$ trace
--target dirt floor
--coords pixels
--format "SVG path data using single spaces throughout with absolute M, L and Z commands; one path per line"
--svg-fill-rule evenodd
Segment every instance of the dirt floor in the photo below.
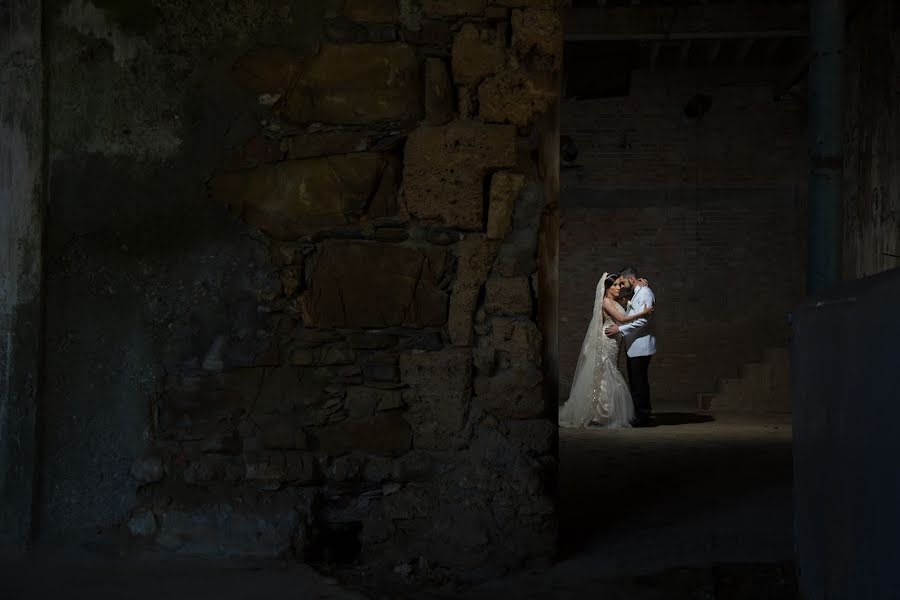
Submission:
M 792 480 L 791 430 L 789 417 L 716 418 L 687 411 L 658 414 L 655 427 L 620 431 L 586 430 L 561 430 L 560 443 L 560 560 L 552 569 L 493 582 L 466 591 L 464 597 L 479 598 L 511 594 L 519 598 L 689 599 L 733 600 L 798 598 L 793 563 Z
M 703 415 L 673 412 L 657 415 L 657 427 L 618 431 L 562 430 L 560 444 L 560 557 L 552 568 L 521 574 L 467 589 L 449 585 L 424 590 L 421 581 L 398 581 L 377 591 L 353 591 L 364 578 L 342 578 L 343 585 L 303 565 L 279 563 L 223 563 L 214 561 L 133 563 L 61 559 L 0 562 L 1 598 L 15 600 L 88 598 L 92 600 L 182 598 L 193 600 L 292 599 L 422 598 L 434 600 L 456 598 L 602 598 L 606 600 L 785 600 L 798 598 L 793 569 L 791 435 L 790 422 L 784 418 L 711 420 Z

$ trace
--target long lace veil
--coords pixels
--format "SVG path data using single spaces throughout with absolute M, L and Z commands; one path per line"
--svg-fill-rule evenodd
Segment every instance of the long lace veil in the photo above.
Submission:
M 599 337 L 603 323 L 602 304 L 605 292 L 604 285 L 609 273 L 604 273 L 596 287 L 594 305 L 591 319 L 582 346 L 581 352 L 577 364 L 570 393 L 567 400 L 559 410 L 559 424 L 564 427 L 582 427 L 587 424 L 579 422 L 591 412 L 585 409 L 593 401 L 595 381 L 599 381 L 597 353 L 599 352 Z

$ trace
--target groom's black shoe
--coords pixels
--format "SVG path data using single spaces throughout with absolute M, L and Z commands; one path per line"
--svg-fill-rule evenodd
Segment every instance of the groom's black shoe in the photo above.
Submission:
M 635 428 L 639 428 L 652 427 L 652 422 L 650 417 L 643 419 L 635 419 L 631 421 L 631 426 Z

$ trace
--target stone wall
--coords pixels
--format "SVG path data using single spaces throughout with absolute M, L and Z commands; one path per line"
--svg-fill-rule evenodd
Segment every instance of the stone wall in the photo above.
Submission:
M 696 406 L 697 393 L 715 392 L 718 379 L 738 376 L 742 364 L 763 359 L 764 348 L 787 344 L 787 314 L 804 293 L 806 164 L 804 92 L 800 90 L 780 102 L 773 101 L 768 81 L 753 78 L 754 73 L 704 76 L 676 71 L 634 74 L 630 96 L 586 101 L 566 100 L 562 106 L 562 134 L 572 136 L 578 147 L 577 167 L 562 170 L 560 254 L 560 398 L 566 398 L 591 310 L 596 282 L 605 270 L 613 271 L 629 264 L 643 270 L 651 282 L 661 310 L 655 315 L 659 350 L 650 373 L 655 406 L 681 409 Z M 712 108 L 699 124 L 686 124 L 681 117 L 683 107 L 697 91 L 711 95 Z
M 537 237 L 555 207 L 557 130 L 552 130 L 563 37 L 553 0 L 324 0 L 286 3 L 160 0 L 132 5 L 76 0 L 56 4 L 50 24 L 52 204 L 49 219 L 48 399 L 45 414 L 43 536 L 84 539 L 123 527 L 132 543 L 188 554 L 295 556 L 302 559 L 442 566 L 477 577 L 544 558 L 554 549 L 555 383 L 543 383 L 554 339 L 547 307 L 554 306 L 553 232 Z
M 900 148 L 900 116 L 897 109 L 900 92 L 900 41 L 897 34 L 900 21 L 900 10 L 894 1 L 882 0 L 866 4 L 851 20 L 847 41 L 847 100 L 845 130 L 843 275 L 849 279 L 863 277 L 900 266 Z

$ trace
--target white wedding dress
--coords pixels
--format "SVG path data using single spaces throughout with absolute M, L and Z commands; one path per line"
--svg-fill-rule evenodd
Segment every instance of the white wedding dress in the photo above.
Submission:
M 615 323 L 602 309 L 603 287 L 607 275 L 605 273 L 597 288 L 593 317 L 588 327 L 568 400 L 559 408 L 559 426 L 568 428 L 603 427 L 613 429 L 629 427 L 634 417 L 634 407 L 628 386 L 617 365 L 621 335 L 611 339 L 603 333 L 607 327 Z M 616 303 L 616 307 L 624 317 L 626 311 Z

